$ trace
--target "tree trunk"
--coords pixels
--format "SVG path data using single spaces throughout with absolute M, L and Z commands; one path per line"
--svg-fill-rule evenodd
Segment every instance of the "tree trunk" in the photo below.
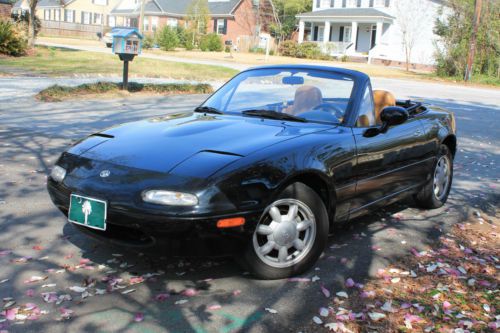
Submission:
M 36 25 L 36 10 L 37 0 L 30 0 L 30 9 L 28 27 L 28 45 L 30 48 L 34 48 L 35 44 L 36 34 L 35 23 Z

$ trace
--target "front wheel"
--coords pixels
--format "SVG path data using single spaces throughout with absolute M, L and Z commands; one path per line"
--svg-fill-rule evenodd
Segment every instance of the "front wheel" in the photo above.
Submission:
M 420 207 L 428 209 L 433 209 L 441 207 L 446 203 L 451 187 L 453 176 L 453 158 L 449 149 L 446 145 L 441 145 L 439 155 L 431 178 L 425 186 L 415 197 L 415 201 Z
M 329 226 L 326 208 L 321 198 L 314 190 L 302 183 L 294 183 L 284 190 L 276 200 L 266 208 L 249 244 L 245 253 L 245 261 L 248 267 L 255 276 L 265 279 L 278 279 L 288 277 L 305 272 L 317 261 L 327 243 Z

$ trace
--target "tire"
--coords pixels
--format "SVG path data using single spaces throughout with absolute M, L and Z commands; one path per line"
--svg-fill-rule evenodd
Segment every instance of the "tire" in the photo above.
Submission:
M 321 198 L 314 190 L 302 183 L 294 183 L 285 189 L 272 204 L 268 206 L 264 212 L 244 254 L 245 265 L 254 276 L 263 279 L 280 279 L 303 273 L 314 265 L 326 246 L 328 238 L 329 222 L 327 211 Z
M 106 43 L 106 47 L 109 48 L 113 47 L 112 46 L 112 44 L 110 43 Z
M 451 188 L 453 177 L 453 158 L 449 149 L 446 145 L 441 145 L 439 155 L 433 170 L 432 177 L 424 187 L 414 198 L 418 206 L 425 209 L 434 209 L 442 207 L 447 201 Z M 439 176 L 440 172 L 443 172 L 443 165 L 447 165 L 447 173 L 440 177 Z

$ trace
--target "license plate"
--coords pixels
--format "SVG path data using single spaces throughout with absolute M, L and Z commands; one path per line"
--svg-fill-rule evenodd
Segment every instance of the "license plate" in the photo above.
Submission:
M 106 227 L 107 203 L 101 200 L 72 194 L 70 200 L 70 207 L 68 217 L 69 222 L 95 229 L 105 231 Z

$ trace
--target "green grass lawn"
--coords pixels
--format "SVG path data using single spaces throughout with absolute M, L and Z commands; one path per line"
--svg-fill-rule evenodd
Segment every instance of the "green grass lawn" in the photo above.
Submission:
M 42 74 L 53 76 L 65 76 L 77 74 L 97 74 L 122 75 L 123 64 L 116 55 L 108 55 L 100 53 L 41 47 L 37 47 L 35 55 L 20 57 L 12 57 L 0 58 L 0 65 L 3 66 L 13 67 Z M 170 62 L 141 58 L 139 55 L 129 66 L 129 76 L 135 76 L 156 77 L 191 80 L 225 80 L 236 74 L 236 70 L 231 69 L 220 66 L 201 65 Z

